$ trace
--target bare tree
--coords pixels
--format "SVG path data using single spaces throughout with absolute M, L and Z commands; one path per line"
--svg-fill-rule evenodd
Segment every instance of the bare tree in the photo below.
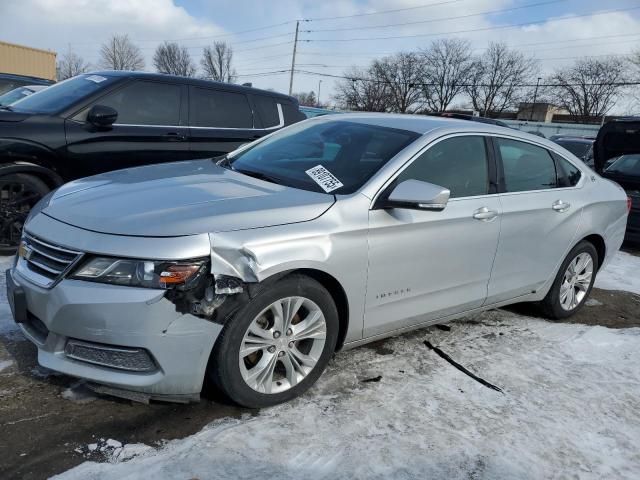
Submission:
M 186 47 L 181 47 L 176 43 L 165 42 L 157 47 L 153 60 L 156 70 L 160 73 L 170 74 L 190 77 L 194 76 L 196 72 L 196 68 Z
M 466 85 L 470 80 L 473 63 L 471 53 L 471 46 L 468 41 L 456 38 L 435 40 L 428 48 L 419 53 L 422 63 L 422 94 L 424 103 L 429 111 L 444 112 L 455 98 L 464 91 Z
M 414 112 L 420 107 L 421 93 L 420 85 L 422 69 L 420 59 L 418 55 L 414 53 L 399 53 L 392 56 L 386 57 L 380 60 L 374 60 L 371 68 L 374 78 L 378 81 L 386 84 L 390 111 L 402 113 L 409 113 Z
M 313 107 L 317 106 L 317 101 L 316 96 L 314 91 L 307 92 L 295 93 L 293 95 L 298 101 L 300 105 L 305 106 L 309 106 Z
M 86 72 L 90 69 L 89 63 L 85 62 L 82 57 L 70 50 L 61 56 L 57 63 L 56 69 L 57 71 L 57 80 L 60 81 L 67 79 Z
M 507 47 L 505 43 L 491 43 L 487 51 L 473 62 L 469 83 L 466 90 L 471 100 L 474 110 L 479 111 L 481 115 L 487 116 L 489 112 L 499 113 L 518 102 L 523 94 L 523 87 L 532 75 L 535 67 L 535 60 Z
M 556 104 L 564 108 L 574 117 L 604 116 L 615 104 L 617 98 L 622 91 L 624 86 L 619 84 L 628 80 L 628 67 L 624 60 L 616 57 L 607 57 L 603 59 L 587 58 L 578 60 L 570 67 L 558 70 L 548 79 L 548 83 L 553 84 L 550 90 L 551 97 Z
M 140 70 L 144 68 L 145 64 L 144 59 L 139 47 L 132 43 L 127 34 L 123 35 L 114 35 L 105 43 L 101 46 L 100 55 L 100 67 L 115 70 Z
M 378 112 L 384 112 L 389 110 L 390 106 L 389 97 L 389 89 L 386 83 L 379 78 L 376 78 L 376 73 L 372 67 L 365 70 L 353 67 L 343 74 L 346 78 L 337 82 L 335 88 L 335 92 L 334 98 L 341 107 L 348 110 Z
M 201 63 L 205 78 L 223 82 L 233 83 L 237 76 L 235 69 L 232 67 L 233 53 L 233 48 L 223 41 L 215 41 L 212 47 L 208 46 L 204 48 Z

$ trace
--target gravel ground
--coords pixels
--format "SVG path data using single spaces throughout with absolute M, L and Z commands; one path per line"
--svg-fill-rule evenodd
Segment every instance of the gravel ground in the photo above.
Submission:
M 37 366 L 36 350 L 8 321 L 3 287 L 0 296 L 0 478 L 43 479 L 88 461 L 117 463 L 98 465 L 89 462 L 68 473 L 68 478 L 121 478 L 153 471 L 156 478 L 219 478 L 198 466 L 198 458 L 215 463 L 225 459 L 200 453 L 219 438 L 219 430 L 229 429 L 229 441 L 213 451 L 232 456 L 235 437 L 259 436 L 249 425 L 264 425 L 264 431 L 273 431 L 273 424 L 297 408 L 316 414 L 316 420 L 334 410 L 345 414 L 344 420 L 360 426 L 359 412 L 350 409 L 367 409 L 366 404 L 352 402 L 361 392 L 374 409 L 394 401 L 389 394 L 415 382 L 415 390 L 440 405 L 439 410 L 408 397 L 407 408 L 424 408 L 432 429 L 423 430 L 401 420 L 396 411 L 383 426 L 364 414 L 363 419 L 373 421 L 362 429 L 346 429 L 344 434 L 369 439 L 362 444 L 379 453 L 370 440 L 378 435 L 383 440 L 400 441 L 388 432 L 405 428 L 405 436 L 423 437 L 419 446 L 430 461 L 406 465 L 407 459 L 415 458 L 415 445 L 398 446 L 398 451 L 388 460 L 410 478 L 415 466 L 436 476 L 445 474 L 453 478 L 492 478 L 553 473 L 563 477 L 640 478 L 640 462 L 635 447 L 640 441 L 637 417 L 628 414 L 637 410 L 638 387 L 640 380 L 616 384 L 615 398 L 608 398 L 607 390 L 595 389 L 589 405 L 612 403 L 618 414 L 597 408 L 587 413 L 607 428 L 621 430 L 616 434 L 599 430 L 592 433 L 593 458 L 581 454 L 590 450 L 573 437 L 587 426 L 578 414 L 574 430 L 548 432 L 550 442 L 576 461 L 547 462 L 555 471 L 544 468 L 549 451 L 532 447 L 531 455 L 508 467 L 495 461 L 503 454 L 493 449 L 506 448 L 505 458 L 511 458 L 507 446 L 500 443 L 483 445 L 487 435 L 499 432 L 498 438 L 522 449 L 522 438 L 515 434 L 521 429 L 535 439 L 544 433 L 542 429 L 563 421 L 553 414 L 572 415 L 573 409 L 546 410 L 539 426 L 518 424 L 532 414 L 530 408 L 540 408 L 560 395 L 588 395 L 588 383 L 609 376 L 618 380 L 623 373 L 604 363 L 586 368 L 580 352 L 554 354 L 558 349 L 579 347 L 551 337 L 554 349 L 546 349 L 545 335 L 554 328 L 569 328 L 555 335 L 567 335 L 567 339 L 622 330 L 621 334 L 640 326 L 640 297 L 634 293 L 595 289 L 588 306 L 572 319 L 573 326 L 534 319 L 536 312 L 526 305 L 490 312 L 452 323 L 450 332 L 434 326 L 337 356 L 317 387 L 292 405 L 257 412 L 226 405 L 210 398 L 194 405 L 153 404 L 147 406 L 92 394 L 76 379 L 46 371 Z M 421 345 L 427 338 L 476 373 L 505 387 L 506 396 L 527 398 L 526 383 L 551 395 L 536 394 L 539 405 L 522 407 L 526 416 L 520 417 L 506 407 L 501 395 L 484 388 Z M 355 470 L 335 448 L 347 448 L 344 442 L 322 444 L 327 453 L 336 452 L 332 460 L 322 457 L 314 470 L 304 465 L 296 470 L 314 478 L 338 470 L 358 476 L 385 476 L 384 470 Z M 541 352 L 541 366 L 514 374 L 505 358 L 527 365 Z M 484 409 L 492 423 L 498 413 L 514 423 L 499 424 L 488 431 L 482 426 Z M 558 360 L 577 359 L 571 376 L 554 370 Z M 264 468 L 271 474 L 286 477 L 289 465 L 274 464 Z M 624 346 L 638 338 L 636 351 L 640 351 L 640 335 L 624 336 Z M 268 439 L 255 439 L 255 449 L 269 449 Z M 470 413 L 446 409 L 449 402 L 454 409 L 469 404 Z M 568 390 L 553 394 L 563 381 L 569 383 Z M 467 422 L 456 426 L 455 419 L 467 414 Z M 598 457 L 598 450 L 611 457 L 610 463 Z M 192 471 L 178 461 L 188 457 Z M 456 445 L 455 429 L 464 432 Z M 324 423 L 311 426 L 321 434 Z M 398 365 L 408 365 L 406 378 Z M 502 349 L 492 350 L 498 338 Z M 455 397 L 467 391 L 468 399 Z M 439 447 L 450 449 L 439 455 Z M 138 454 L 131 462 L 121 462 Z M 492 354 L 495 362 L 486 364 Z M 537 467 L 528 470 L 527 462 Z

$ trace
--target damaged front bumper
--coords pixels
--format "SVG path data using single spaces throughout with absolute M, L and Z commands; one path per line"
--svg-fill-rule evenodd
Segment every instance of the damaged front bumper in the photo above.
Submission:
M 14 269 L 10 274 L 14 283 L 24 291 L 28 314 L 26 320 L 19 324 L 24 333 L 38 348 L 38 361 L 44 367 L 105 386 L 103 393 L 132 398 L 122 392 L 138 392 L 134 400 L 157 399 L 176 401 L 191 401 L 199 398 L 211 350 L 222 328 L 221 324 L 212 322 L 188 313 L 180 313 L 166 295 L 166 290 L 125 287 L 65 279 L 49 290 L 35 285 Z

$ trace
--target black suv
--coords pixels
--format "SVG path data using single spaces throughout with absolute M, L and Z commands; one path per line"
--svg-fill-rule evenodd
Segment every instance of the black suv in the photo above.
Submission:
M 112 170 L 156 163 L 220 156 L 282 127 L 307 118 L 299 110 L 297 99 L 282 94 L 229 84 L 158 74 L 107 71 L 84 74 L 54 85 L 0 110 L 0 254 L 11 253 L 18 244 L 23 222 L 32 206 L 50 190 L 67 181 Z

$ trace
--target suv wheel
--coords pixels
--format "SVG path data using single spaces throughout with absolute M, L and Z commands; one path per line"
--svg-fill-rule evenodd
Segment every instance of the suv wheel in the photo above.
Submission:
M 556 278 L 549 292 L 541 304 L 546 314 L 553 319 L 563 319 L 575 314 L 584 304 L 590 293 L 594 283 L 599 262 L 597 251 L 590 242 L 582 241 L 569 253 L 560 268 Z
M 261 292 L 227 322 L 214 348 L 209 374 L 214 383 L 233 401 L 245 407 L 257 408 L 271 406 L 297 397 L 315 383 L 327 365 L 336 346 L 339 321 L 336 307 L 330 294 L 316 280 L 300 275 L 292 275 L 284 278 Z
M 14 253 L 20 241 L 23 225 L 31 208 L 45 195 L 50 191 L 49 187 L 40 179 L 32 175 L 19 173 L 0 176 L 0 255 L 9 255 Z

